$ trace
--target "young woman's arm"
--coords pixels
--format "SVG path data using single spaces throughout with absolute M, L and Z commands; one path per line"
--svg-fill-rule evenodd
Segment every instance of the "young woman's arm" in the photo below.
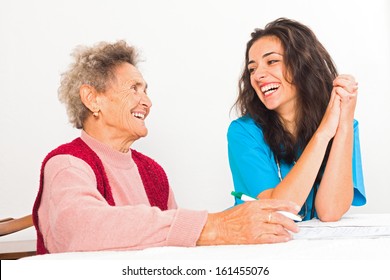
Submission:
M 319 218 L 324 221 L 337 221 L 347 212 L 350 207 L 353 197 L 352 159 L 354 132 L 354 113 L 356 105 L 357 95 L 357 85 L 353 77 L 345 75 L 341 75 L 334 80 L 335 91 L 341 100 L 341 108 L 339 125 L 338 126 L 321 183 L 317 193 L 315 204 Z
M 340 97 L 333 89 L 328 107 L 322 120 L 319 127 L 309 142 L 296 164 L 282 181 L 274 189 L 270 189 L 259 194 L 259 198 L 266 198 L 285 199 L 293 201 L 302 206 L 306 200 L 309 194 L 321 165 L 323 159 L 329 142 L 334 136 L 339 125 L 340 113 Z

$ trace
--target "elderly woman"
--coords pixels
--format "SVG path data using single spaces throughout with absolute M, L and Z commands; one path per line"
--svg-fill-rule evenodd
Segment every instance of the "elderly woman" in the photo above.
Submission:
M 80 137 L 55 149 L 49 153 L 42 163 L 39 192 L 33 208 L 33 216 L 38 238 L 37 245 L 38 254 L 73 251 L 128 250 L 159 246 L 188 246 L 220 244 L 247 244 L 285 242 L 292 238 L 289 231 L 296 232 L 297 228 L 294 222 L 275 211 L 282 210 L 296 213 L 299 209 L 296 204 L 287 201 L 269 200 L 251 202 L 217 213 L 209 213 L 178 208 L 164 170 L 152 159 L 130 148 L 134 141 L 147 135 L 145 120 L 149 113 L 152 104 L 147 94 L 147 85 L 142 75 L 136 67 L 137 55 L 133 47 L 129 46 L 122 40 L 113 44 L 103 42 L 89 48 L 79 48 L 74 53 L 75 61 L 62 76 L 59 92 L 59 98 L 66 106 L 70 121 L 75 127 L 81 130 Z

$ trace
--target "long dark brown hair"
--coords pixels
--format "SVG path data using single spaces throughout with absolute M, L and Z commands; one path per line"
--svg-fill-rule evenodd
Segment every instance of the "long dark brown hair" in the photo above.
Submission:
M 245 55 L 245 64 L 242 75 L 239 81 L 239 95 L 234 105 L 241 116 L 248 115 L 262 128 L 266 142 L 270 147 L 277 159 L 291 164 L 304 149 L 318 127 L 324 114 L 330 99 L 330 95 L 333 87 L 332 82 L 338 75 L 335 65 L 328 52 L 318 40 L 310 28 L 296 21 L 284 18 L 280 18 L 266 25 L 264 29 L 257 29 L 251 34 L 251 38 L 247 44 Z M 251 84 L 250 73 L 248 69 L 249 51 L 253 44 L 265 35 L 279 38 L 284 49 L 283 57 L 287 72 L 291 78 L 290 82 L 297 88 L 297 101 L 296 124 L 297 132 L 295 137 L 286 129 L 277 113 L 266 108 L 257 95 Z M 329 145 L 320 171 L 316 181 L 320 180 L 321 175 L 329 154 L 330 146 Z

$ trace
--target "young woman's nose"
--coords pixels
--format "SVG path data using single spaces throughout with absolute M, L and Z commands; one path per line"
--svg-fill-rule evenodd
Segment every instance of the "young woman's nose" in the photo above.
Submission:
M 253 74 L 254 78 L 258 81 L 262 80 L 263 79 L 267 76 L 267 72 L 265 68 L 260 66 L 259 66 L 254 70 L 255 72 Z

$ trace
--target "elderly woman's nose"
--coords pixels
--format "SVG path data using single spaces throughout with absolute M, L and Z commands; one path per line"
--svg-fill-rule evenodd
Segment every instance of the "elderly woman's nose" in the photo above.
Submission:
M 149 97 L 147 96 L 149 95 L 143 94 L 140 101 L 141 105 L 148 107 L 148 108 L 152 106 L 152 103 Z

